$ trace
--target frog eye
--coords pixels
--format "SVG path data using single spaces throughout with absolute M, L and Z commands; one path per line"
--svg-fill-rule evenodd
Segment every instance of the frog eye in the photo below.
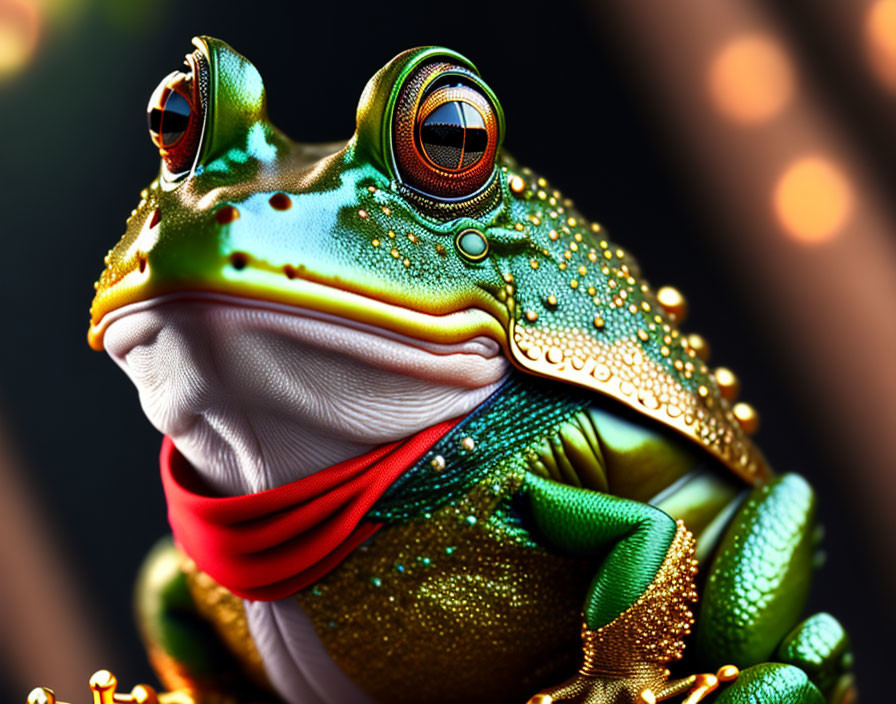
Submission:
M 175 71 L 162 80 L 153 93 L 147 107 L 147 120 L 151 139 L 156 146 L 170 175 L 177 176 L 191 170 L 199 150 L 202 134 L 204 108 L 194 70 L 197 64 L 188 57 L 188 71 Z
M 498 114 L 489 91 L 475 74 L 461 67 L 444 63 L 424 65 L 404 84 L 396 102 L 392 128 L 393 152 L 399 176 L 404 184 L 427 195 L 440 199 L 458 200 L 471 197 L 489 183 L 493 175 L 495 158 L 500 139 Z

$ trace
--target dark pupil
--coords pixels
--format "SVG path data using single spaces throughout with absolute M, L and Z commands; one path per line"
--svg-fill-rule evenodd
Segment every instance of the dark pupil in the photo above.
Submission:
M 188 101 L 178 93 L 172 90 L 168 94 L 164 101 L 164 105 L 160 108 L 156 107 L 151 108 L 148 115 L 149 131 L 158 139 L 161 147 L 169 147 L 175 144 L 187 130 L 191 109 Z
M 478 111 L 469 104 L 458 101 L 453 101 L 437 107 L 425 119 L 421 127 L 420 134 L 421 143 L 427 157 L 435 164 L 445 169 L 456 170 L 465 169 L 479 161 L 488 147 L 488 134 L 482 117 Z

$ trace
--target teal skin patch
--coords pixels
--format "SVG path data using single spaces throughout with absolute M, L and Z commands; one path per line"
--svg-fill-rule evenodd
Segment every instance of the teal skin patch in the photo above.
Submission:
M 471 491 L 494 467 L 506 472 L 526 469 L 530 463 L 525 448 L 535 445 L 549 434 L 553 428 L 589 403 L 586 393 L 541 380 L 533 380 L 516 372 L 495 394 L 441 440 L 387 490 L 367 516 L 377 522 L 403 522 L 456 501 Z M 472 441 L 472 449 L 467 449 L 464 444 L 466 437 Z M 530 408 L 530 414 L 520 414 L 520 407 Z

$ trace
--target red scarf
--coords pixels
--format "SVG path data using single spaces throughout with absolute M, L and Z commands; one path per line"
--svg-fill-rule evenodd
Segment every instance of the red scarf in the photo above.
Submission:
M 285 598 L 318 581 L 382 526 L 362 519 L 392 483 L 462 419 L 458 417 L 427 429 L 412 437 L 380 447 L 360 457 L 344 461 L 289 484 L 253 494 L 234 497 L 218 497 L 203 493 L 196 473 L 166 435 L 160 455 L 162 482 L 168 505 L 168 519 L 177 542 L 198 567 L 237 596 L 254 601 L 272 601 Z

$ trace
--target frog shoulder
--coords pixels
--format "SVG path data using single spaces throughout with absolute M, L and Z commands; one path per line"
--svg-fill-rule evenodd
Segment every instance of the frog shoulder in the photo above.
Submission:
M 678 432 L 704 448 L 745 481 L 759 484 L 771 474 L 765 458 L 748 436 L 719 387 L 716 377 L 677 325 L 682 310 L 660 298 L 643 277 L 635 259 L 621 247 L 611 242 L 599 225 L 587 222 L 557 191 L 551 191 L 544 181 L 524 172 L 507 180 L 516 198 L 508 209 L 515 228 L 527 237 L 527 255 L 502 261 L 508 307 L 507 342 L 509 357 L 523 371 L 592 390 L 612 398 Z

